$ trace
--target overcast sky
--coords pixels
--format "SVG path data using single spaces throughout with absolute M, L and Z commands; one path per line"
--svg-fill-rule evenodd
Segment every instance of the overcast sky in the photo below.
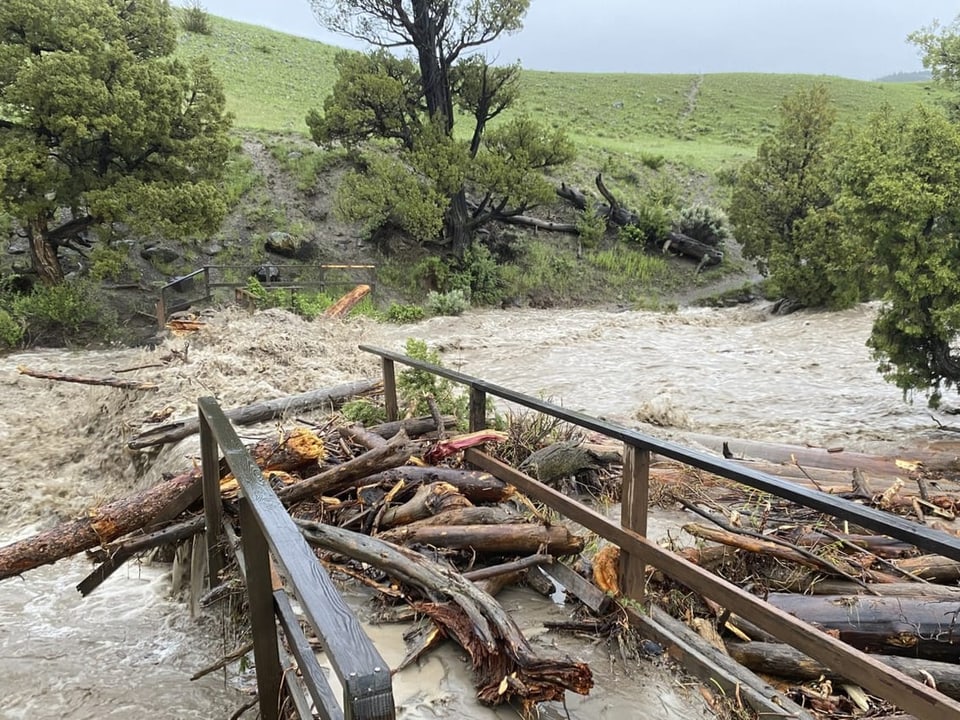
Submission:
M 662 73 L 763 72 L 826 74 L 869 80 L 895 72 L 908 72 L 923 69 L 918 49 L 906 42 L 906 35 L 937 20 L 948 25 L 960 12 L 956 0 L 651 0 L 533 0 L 522 31 L 491 46 L 489 52 L 503 62 L 521 61 L 524 67 L 539 70 Z M 344 37 L 330 34 L 319 26 L 306 0 L 200 0 L 210 13 L 344 46 L 357 47 Z

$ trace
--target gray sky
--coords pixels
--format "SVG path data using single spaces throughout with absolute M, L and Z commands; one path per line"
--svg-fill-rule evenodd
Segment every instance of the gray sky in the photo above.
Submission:
M 589 0 L 533 0 L 522 31 L 491 46 L 489 53 L 505 63 L 520 59 L 525 68 L 557 71 L 674 73 L 757 72 L 828 74 L 863 79 L 923 69 L 918 49 L 906 42 L 906 35 L 937 20 L 948 25 L 960 12 L 956 0 Z M 210 13 L 344 46 L 359 47 L 346 38 L 331 34 L 319 26 L 306 0 L 200 0 Z

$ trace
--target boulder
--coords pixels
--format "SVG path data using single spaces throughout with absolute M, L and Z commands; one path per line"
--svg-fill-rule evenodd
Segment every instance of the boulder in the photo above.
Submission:
M 270 233 L 266 241 L 265 246 L 266 250 L 279 256 L 303 261 L 309 259 L 314 253 L 314 248 L 312 243 L 308 240 L 296 237 L 286 232 L 275 231 Z
M 181 257 L 177 251 L 170 247 L 162 245 L 156 245 L 143 248 L 140 252 L 141 257 L 155 266 L 172 263 Z

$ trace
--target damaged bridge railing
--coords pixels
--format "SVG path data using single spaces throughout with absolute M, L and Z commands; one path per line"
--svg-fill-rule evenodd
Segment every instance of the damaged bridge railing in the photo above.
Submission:
M 241 572 L 245 575 L 254 648 L 260 713 L 263 720 L 278 720 L 280 716 L 281 685 L 285 684 L 298 714 L 304 720 L 318 716 L 324 720 L 393 720 L 396 716 L 390 670 L 302 536 L 214 398 L 205 396 L 198 401 L 210 585 L 216 586 L 223 563 L 221 547 L 220 451 L 242 490 L 239 502 Z M 289 596 L 272 573 L 271 562 L 276 563 L 322 646 L 343 689 L 342 708 L 321 668 L 293 610 Z M 300 686 L 297 674 L 281 663 L 282 648 L 278 643 L 278 623 L 297 662 L 309 699 Z
M 485 428 L 487 396 L 493 396 L 623 442 L 623 475 L 621 524 L 617 524 L 592 509 L 476 449 L 465 450 L 466 461 L 508 483 L 621 548 L 621 587 L 625 596 L 642 601 L 647 564 L 704 597 L 709 598 L 866 689 L 916 717 L 960 720 L 960 703 L 951 698 L 785 612 L 746 591 L 646 539 L 650 458 L 652 453 L 731 480 L 911 544 L 919 548 L 954 559 L 960 559 L 960 538 L 869 507 L 785 481 L 769 474 L 546 402 L 468 375 L 374 346 L 360 345 L 360 349 L 381 357 L 387 420 L 397 420 L 396 363 L 428 372 L 466 386 L 469 392 L 469 421 L 471 432 Z

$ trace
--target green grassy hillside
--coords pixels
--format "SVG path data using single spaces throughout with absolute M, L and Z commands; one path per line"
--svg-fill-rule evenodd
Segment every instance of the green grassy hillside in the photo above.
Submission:
M 577 143 L 586 161 L 595 165 L 604 155 L 613 154 L 638 161 L 645 156 L 662 156 L 672 162 L 709 173 L 752 156 L 759 141 L 775 127 L 777 105 L 783 96 L 808 83 L 824 82 L 835 102 L 840 120 L 854 122 L 888 105 L 895 110 L 936 100 L 938 94 L 929 83 L 869 82 L 822 76 L 762 74 L 669 75 L 560 73 L 527 71 L 523 73 L 520 109 L 544 121 L 566 129 Z M 335 79 L 333 59 L 339 49 L 325 44 L 229 20 L 212 17 L 213 35 L 180 34 L 180 54 L 207 54 L 225 84 L 230 106 L 239 129 L 306 133 L 304 118 L 308 108 L 321 106 Z

